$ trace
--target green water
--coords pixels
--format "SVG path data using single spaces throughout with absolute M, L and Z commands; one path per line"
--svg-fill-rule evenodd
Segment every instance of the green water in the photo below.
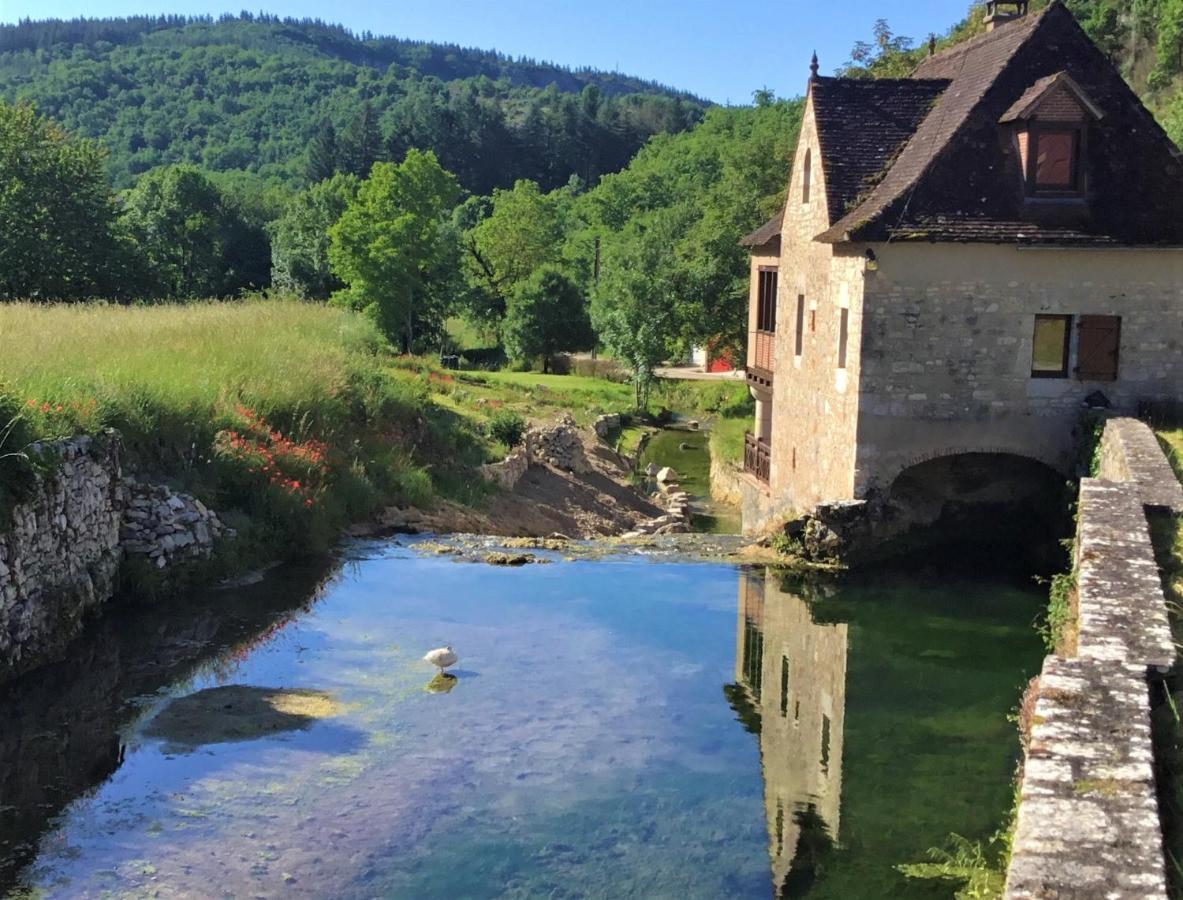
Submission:
M 639 468 L 642 473 L 651 462 L 660 468 L 669 466 L 677 472 L 680 486 L 692 497 L 692 523 L 697 531 L 711 533 L 738 534 L 741 523 L 738 509 L 713 501 L 710 494 L 710 466 L 709 433 L 699 430 L 665 429 L 653 434 L 640 457 Z
M 1006 716 L 1042 655 L 1030 626 L 1040 594 L 1005 582 L 887 577 L 822 586 L 786 584 L 761 570 L 626 558 L 501 569 L 419 556 L 405 546 L 376 542 L 353 545 L 330 570 L 279 569 L 254 586 L 214 593 L 187 611 L 144 609 L 96 622 L 64 662 L 0 688 L 0 889 L 39 890 L 50 896 L 535 897 L 950 897 L 949 885 L 909 882 L 893 871 L 954 831 L 975 839 L 989 836 L 1005 815 L 1018 740 Z M 447 692 L 432 694 L 433 670 L 419 657 L 448 642 L 461 657 Z

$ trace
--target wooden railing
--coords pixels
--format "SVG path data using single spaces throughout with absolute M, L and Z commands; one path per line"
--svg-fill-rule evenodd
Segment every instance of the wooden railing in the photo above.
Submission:
M 761 482 L 768 483 L 770 479 L 771 449 L 768 442 L 760 439 L 750 433 L 745 433 L 744 464 L 745 471 L 751 474 Z

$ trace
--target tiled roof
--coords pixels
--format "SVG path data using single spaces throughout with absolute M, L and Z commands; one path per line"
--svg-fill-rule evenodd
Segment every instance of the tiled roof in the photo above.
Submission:
M 876 182 L 854 207 L 831 217 L 834 226 L 818 237 L 823 241 L 908 239 L 999 242 L 1156 244 L 1183 245 L 1183 164 L 1177 149 L 1104 55 L 1093 45 L 1067 9 L 1058 1 L 1039 13 L 1026 16 L 927 59 L 917 68 L 913 78 L 950 82 L 902 149 L 891 158 Z M 1088 202 L 1040 203 L 1026 199 L 1019 157 L 999 120 L 1041 80 L 1064 71 L 1104 115 L 1100 121 L 1090 122 L 1085 163 L 1089 178 Z M 823 153 L 846 154 L 844 147 L 833 145 Z M 855 149 L 853 168 L 861 166 L 862 150 Z M 841 169 L 844 161 L 825 164 Z
M 1006 111 L 999 120 L 1004 123 L 1024 118 L 1032 114 L 1039 106 L 1040 102 L 1058 86 L 1062 86 L 1068 89 L 1088 112 L 1098 119 L 1103 117 L 1103 113 L 1066 72 L 1060 71 L 1055 74 L 1038 80 Z
M 776 239 L 778 246 L 783 223 L 783 207 L 778 213 L 754 231 L 739 240 L 740 246 L 760 247 Z
M 831 221 L 839 220 L 855 201 L 866 194 L 933 107 L 934 103 L 950 82 L 946 80 L 898 79 L 851 79 L 818 77 L 811 82 L 811 89 L 825 181 L 827 202 Z

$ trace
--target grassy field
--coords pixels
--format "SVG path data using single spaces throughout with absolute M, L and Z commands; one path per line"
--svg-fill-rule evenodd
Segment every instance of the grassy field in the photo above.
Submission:
M 423 359 L 393 356 L 382 337 L 365 317 L 321 305 L 271 300 L 234 303 L 140 306 L 6 304 L 0 307 L 0 516 L 27 491 L 36 462 L 25 452 L 33 441 L 118 428 L 132 467 L 195 494 L 209 505 L 224 512 L 261 554 L 329 546 L 345 524 L 362 519 L 383 503 L 429 506 L 438 495 L 478 506 L 489 492 L 473 471 L 480 463 L 501 457 L 507 449 L 492 437 L 496 417 L 519 416 L 527 422 L 548 421 L 568 411 L 584 426 L 603 413 L 630 413 L 633 387 L 601 378 L 509 372 L 451 372 Z M 745 386 L 732 382 L 659 382 L 653 393 L 653 407 L 718 424 L 718 444 L 734 457 L 751 410 Z
M 136 467 L 173 480 L 219 509 L 239 510 L 266 544 L 301 547 L 328 544 L 345 522 L 362 517 L 380 503 L 430 504 L 434 494 L 471 484 L 471 467 L 486 457 L 484 445 L 463 420 L 432 403 L 431 380 L 416 366 L 399 365 L 374 327 L 364 317 L 318 305 L 271 301 L 137 307 L 0 305 L 0 454 L 18 452 L 32 440 L 117 427 Z M 17 500 L 30 463 L 18 456 L 6 457 L 0 483 Z

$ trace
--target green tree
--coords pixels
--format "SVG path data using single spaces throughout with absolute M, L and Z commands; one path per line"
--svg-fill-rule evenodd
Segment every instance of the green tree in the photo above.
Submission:
M 440 165 L 434 153 L 411 150 L 401 164 L 377 163 L 330 233 L 329 261 L 333 271 L 347 286 L 333 295 L 333 302 L 368 313 L 391 339 L 399 339 L 405 351 L 413 349 L 417 321 L 431 325 L 441 321 L 451 299 L 440 276 L 456 271 L 457 239 L 447 217 L 460 196 L 456 179 Z
M 311 299 L 326 300 L 332 292 L 343 288 L 344 284 L 334 275 L 329 262 L 330 230 L 357 194 L 359 180 L 353 175 L 336 174 L 298 194 L 290 201 L 283 213 L 270 227 L 273 287 Z
M 727 347 L 743 346 L 749 279 L 747 251 L 737 242 L 781 207 L 801 115 L 801 101 L 776 101 L 764 95 L 757 106 L 710 110 L 702 124 L 689 133 L 654 138 L 623 172 L 605 177 L 596 188 L 574 199 L 561 260 L 583 285 L 595 283 L 597 250 L 599 246 L 601 280 L 616 281 L 620 265 L 635 265 L 636 246 L 655 230 L 665 236 L 661 291 L 650 299 L 662 309 L 661 339 L 653 344 L 671 344 L 663 353 L 708 341 Z
M 104 172 L 106 154 L 97 143 L 72 137 L 54 123 L 37 115 L 31 105 L 0 104 L 0 298 L 67 300 L 117 294 L 126 257 L 116 237 L 116 209 Z
M 677 289 L 676 262 L 673 249 L 678 227 L 671 215 L 663 213 L 655 217 L 649 228 L 632 227 L 615 241 L 610 263 L 593 296 L 592 322 L 602 342 L 631 369 L 637 408 L 646 409 L 656 367 L 675 350 L 679 332 L 674 299 Z
M 365 101 L 340 137 L 339 167 L 344 171 L 362 178 L 368 177 L 373 166 L 380 158 L 383 143 L 374 108 L 369 101 Z
M 309 183 L 317 184 L 329 178 L 338 170 L 339 154 L 336 133 L 331 121 L 325 117 L 321 122 L 309 146 L 305 174 Z
M 197 168 L 190 166 L 171 166 L 149 172 L 123 198 L 123 220 L 150 275 L 153 294 L 164 297 L 185 298 L 232 296 L 246 289 L 266 286 L 266 261 L 258 258 L 258 249 L 244 248 L 244 240 L 249 237 L 249 226 L 232 206 L 227 204 L 213 182 Z
M 491 297 L 492 301 L 480 317 L 494 320 L 504 315 L 508 299 L 515 289 L 542 266 L 558 260 L 564 233 L 560 191 L 545 195 L 534 181 L 518 180 L 511 191 L 499 189 L 493 191 L 491 213 L 469 231 L 467 246 L 467 270 L 471 279 Z
M 558 268 L 544 265 L 535 271 L 529 278 L 517 285 L 509 300 L 503 331 L 506 350 L 513 357 L 524 361 L 542 357 L 544 373 L 548 373 L 551 356 L 559 352 L 591 349 L 596 344 L 585 300 L 577 285 Z

